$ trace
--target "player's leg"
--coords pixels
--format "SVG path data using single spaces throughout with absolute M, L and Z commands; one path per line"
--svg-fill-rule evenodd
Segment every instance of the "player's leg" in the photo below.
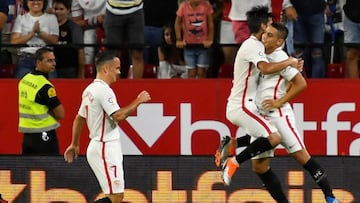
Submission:
M 253 102 L 247 105 L 246 112 L 238 110 L 227 110 L 227 118 L 234 124 L 242 127 L 245 131 L 256 139 L 255 141 L 245 148 L 242 152 L 235 156 L 226 160 L 223 165 L 223 174 L 222 176 L 225 184 L 229 185 L 231 181 L 231 178 L 241 163 L 247 160 L 264 152 L 272 149 L 278 145 L 281 141 L 281 136 L 277 133 L 277 129 L 273 126 L 264 118 L 257 113 L 257 108 Z
M 219 146 L 217 150 L 216 151 L 215 158 L 216 158 L 215 162 L 218 167 L 225 161 L 228 157 L 237 155 L 236 154 L 236 148 L 243 147 L 250 145 L 251 136 L 247 134 L 245 135 L 240 137 L 234 138 L 229 136 L 225 136 L 221 138 Z
M 291 154 L 299 164 L 303 166 L 305 170 L 307 170 L 316 183 L 318 184 L 322 191 L 324 195 L 327 202 L 336 203 L 337 200 L 336 200 L 334 195 L 332 191 L 332 187 L 331 187 L 327 177 L 326 171 L 310 156 L 306 149 L 302 149 L 304 150 L 301 150 Z
M 249 159 L 266 151 L 270 150 L 274 148 L 279 144 L 281 140 L 281 136 L 277 132 L 273 132 L 267 137 L 260 137 L 258 138 L 244 149 L 241 153 L 235 156 L 235 158 L 236 162 L 240 164 Z
M 111 200 L 112 203 L 121 203 L 123 199 L 124 195 L 124 183 L 123 160 L 120 140 L 113 140 L 115 141 L 106 142 L 90 141 L 87 151 L 87 160 L 97 179 L 103 192 L 107 198 Z M 106 198 L 99 201 L 107 202 Z M 102 153 L 104 150 L 105 154 Z
M 222 167 L 223 167 L 222 179 L 223 179 L 225 185 L 230 185 L 231 179 L 234 174 L 239 167 L 241 163 L 242 163 L 249 159 L 266 151 L 273 149 L 276 145 L 274 147 L 271 143 L 268 138 L 264 137 L 259 137 L 261 138 L 258 138 L 247 147 L 239 154 L 230 158 L 229 158 L 224 162 Z M 279 137 L 279 143 L 281 139 L 280 137 L 277 133 L 273 133 L 271 136 L 275 137 Z M 273 135 L 276 134 L 278 135 Z
M 272 149 L 278 145 L 281 141 L 281 137 L 276 128 L 271 124 L 262 116 L 260 115 L 254 102 L 245 102 L 245 106 L 241 110 L 228 108 L 226 116 L 228 120 L 234 124 L 243 128 L 245 132 L 255 138 L 256 140 L 252 142 L 243 150 L 240 154 L 236 155 L 236 161 L 240 164 L 245 161 L 261 153 Z
M 329 199 L 329 202 L 337 202 L 332 192 L 332 189 L 327 179 L 326 174 L 324 170 L 310 155 L 306 149 L 301 137 L 300 136 L 295 124 L 295 118 L 292 112 L 288 112 L 288 115 L 282 117 L 276 118 L 270 118 L 271 122 L 276 126 L 282 136 L 282 140 L 281 143 L 296 161 L 308 171 L 315 181 L 321 188 L 324 194 L 326 199 Z
M 265 187 L 273 198 L 279 203 L 287 203 L 289 202 L 282 188 L 281 183 L 279 179 L 270 167 L 270 157 L 266 157 L 267 156 L 273 156 L 273 150 L 270 150 L 272 151 L 262 153 L 261 155 L 265 158 L 253 159 L 252 160 L 252 168 L 254 172 L 258 175 L 264 184 Z

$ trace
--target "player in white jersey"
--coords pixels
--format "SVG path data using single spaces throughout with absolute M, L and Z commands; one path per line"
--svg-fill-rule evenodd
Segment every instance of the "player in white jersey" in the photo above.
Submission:
M 325 171 L 309 154 L 297 129 L 295 121 L 295 117 L 291 106 L 288 102 L 302 92 L 307 87 L 306 82 L 299 71 L 292 67 L 288 67 L 277 73 L 266 75 L 261 75 L 259 79 L 259 83 L 255 100 L 261 113 L 275 125 L 281 136 L 281 145 L 285 147 L 289 154 L 294 157 L 297 162 L 307 170 L 315 181 L 323 191 L 325 198 L 328 203 L 334 203 L 338 202 L 332 193 L 332 189 L 328 181 Z M 270 62 L 274 62 L 281 61 L 288 58 L 288 55 L 283 51 L 282 46 L 287 36 L 288 30 L 283 24 L 277 23 L 272 23 L 266 30 L 262 37 L 263 42 L 266 50 L 267 57 Z M 274 149 L 261 154 L 254 158 L 261 160 L 255 169 L 257 169 L 256 173 L 265 174 L 270 168 L 270 158 L 274 156 Z
M 73 123 L 72 138 L 72 143 L 66 150 L 64 154 L 65 161 L 70 163 L 76 159 L 79 153 L 80 137 L 83 126 L 87 124 L 89 131 L 90 142 L 86 151 L 87 160 L 97 179 L 106 197 L 95 201 L 97 203 L 121 203 L 124 195 L 124 187 L 123 158 L 120 140 L 120 130 L 117 122 L 125 120 L 140 104 L 151 100 L 149 93 L 145 91 L 140 92 L 136 98 L 127 106 L 120 108 L 117 102 L 117 99 L 114 92 L 109 85 L 117 81 L 120 73 L 120 59 L 116 56 L 114 52 L 101 52 L 96 58 L 95 64 L 97 71 L 96 79 L 83 91 L 81 105 Z
M 261 153 L 274 148 L 280 143 L 281 139 L 276 128 L 260 115 L 255 103 L 255 98 L 257 86 L 257 82 L 260 72 L 264 74 L 269 74 L 277 72 L 290 65 L 297 67 L 303 63 L 294 58 L 290 58 L 281 62 L 275 63 L 269 63 L 264 52 L 265 49 L 260 39 L 266 28 L 271 22 L 271 14 L 268 13 L 268 7 L 261 6 L 253 8 L 247 12 L 247 18 L 251 35 L 240 47 L 236 56 L 234 67 L 234 73 L 233 86 L 228 100 L 226 112 L 227 119 L 236 125 L 244 129 L 246 133 L 257 139 L 249 145 L 239 154 L 230 158 L 226 158 L 227 154 L 221 157 L 223 170 L 222 177 L 225 185 L 229 185 L 233 175 L 241 163 Z M 288 202 L 285 194 L 280 194 L 275 198 L 279 202 Z M 275 192 L 282 191 L 278 184 L 272 187 Z M 271 173 L 269 177 L 278 180 L 275 174 Z

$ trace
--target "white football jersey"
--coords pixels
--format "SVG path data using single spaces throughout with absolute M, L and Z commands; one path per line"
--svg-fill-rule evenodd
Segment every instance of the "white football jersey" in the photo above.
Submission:
M 265 48 L 261 41 L 252 36 L 246 40 L 245 40 L 239 49 L 236 56 L 234 66 L 234 75 L 233 84 L 230 95 L 228 98 L 228 105 L 237 108 L 241 107 L 245 101 L 253 101 L 255 98 L 258 83 L 258 79 L 260 72 L 256 65 L 261 61 L 268 62 L 266 55 L 264 52 Z
M 258 88 L 255 101 L 261 113 L 268 115 L 268 112 L 264 112 L 262 107 L 261 102 L 266 99 L 278 99 L 282 97 L 286 94 L 289 84 L 288 80 L 291 81 L 295 75 L 300 72 L 295 68 L 289 66 L 277 73 L 266 75 L 260 75 L 259 80 Z M 283 51 L 281 47 L 279 47 L 273 52 L 266 56 L 270 62 L 277 62 L 285 60 L 289 58 L 287 54 Z M 272 109 L 269 116 L 273 116 L 277 117 L 282 116 L 281 109 Z M 290 104 L 286 103 L 282 107 L 291 108 Z
M 120 109 L 115 94 L 108 84 L 101 80 L 96 79 L 83 91 L 82 98 L 82 102 L 78 114 L 82 117 L 86 118 L 87 125 L 89 130 L 89 135 L 90 139 L 96 140 L 104 142 L 121 138 L 120 137 L 120 130 L 117 122 L 112 119 L 111 115 L 115 112 Z

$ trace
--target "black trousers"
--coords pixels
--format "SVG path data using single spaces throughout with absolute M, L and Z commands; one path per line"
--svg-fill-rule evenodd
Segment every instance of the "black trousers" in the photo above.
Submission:
M 24 133 L 23 141 L 22 146 L 22 155 L 60 155 L 59 149 L 59 145 L 57 137 L 56 130 L 50 130 L 50 131 L 38 133 Z

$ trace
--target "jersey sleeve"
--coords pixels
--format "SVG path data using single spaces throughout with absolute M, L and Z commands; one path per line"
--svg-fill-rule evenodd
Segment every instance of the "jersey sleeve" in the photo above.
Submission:
M 288 66 L 288 67 L 284 69 L 281 72 L 280 70 L 280 75 L 288 81 L 290 81 L 300 72 L 297 69 L 290 66 Z
M 257 66 L 258 63 L 262 61 L 267 62 L 268 62 L 268 60 L 265 53 L 265 49 L 261 42 L 255 41 L 249 41 L 253 43 L 248 43 L 246 49 L 248 51 L 244 52 L 246 53 L 246 58 L 251 62 Z
M 296 74 L 300 72 L 295 68 L 290 66 L 289 66 L 282 70 L 281 70 L 279 74 L 286 80 L 288 81 L 292 80 L 293 76 L 294 78 Z M 278 51 L 280 52 L 276 52 L 275 57 L 276 55 L 277 61 L 282 61 L 287 59 L 290 57 L 283 51 Z
M 104 92 L 102 97 L 100 97 L 100 102 L 103 108 L 107 115 L 111 116 L 114 112 L 120 109 L 119 105 L 118 105 L 116 97 L 114 92 L 110 89 L 108 89 L 108 90 Z
M 79 115 L 84 118 L 86 118 L 86 106 L 84 98 L 85 93 L 86 95 L 86 90 L 84 90 L 84 92 L 82 94 L 82 99 L 81 104 L 78 111 L 78 115 Z

